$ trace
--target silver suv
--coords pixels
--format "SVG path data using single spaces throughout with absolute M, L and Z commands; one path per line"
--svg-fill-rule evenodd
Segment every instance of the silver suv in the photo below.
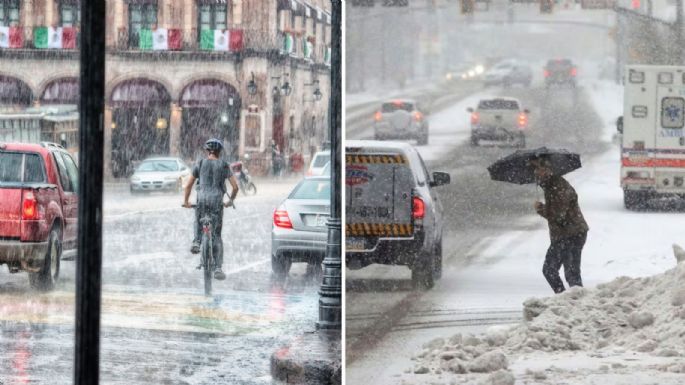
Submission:
M 429 174 L 419 153 L 410 144 L 397 142 L 363 141 L 347 140 L 346 145 L 346 178 L 345 182 L 346 236 L 346 266 L 351 269 L 359 269 L 374 263 L 393 265 L 407 265 L 411 270 L 414 287 L 430 289 L 442 274 L 442 239 L 443 227 L 442 206 L 435 187 L 450 183 L 450 174 L 440 172 Z
M 426 118 L 427 110 L 421 107 L 415 100 L 407 99 L 395 99 L 383 103 L 380 109 L 374 115 L 374 137 L 376 140 L 393 139 L 416 139 L 418 145 L 424 145 L 428 144 L 429 126 Z

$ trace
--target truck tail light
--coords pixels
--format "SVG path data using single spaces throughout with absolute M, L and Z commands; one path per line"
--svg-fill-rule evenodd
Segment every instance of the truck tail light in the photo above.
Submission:
M 423 200 L 419 197 L 414 195 L 413 200 L 412 211 L 412 215 L 413 219 L 423 219 L 425 215 L 425 204 Z
M 546 78 L 550 76 L 550 71 L 546 69 L 543 72 L 543 76 Z
M 577 74 L 577 69 L 576 67 L 572 67 L 570 71 L 570 75 L 575 77 Z
M 292 223 L 290 219 L 286 210 L 282 208 L 274 210 L 273 218 L 273 222 L 274 226 L 281 228 L 292 229 L 293 227 Z
M 526 114 L 522 112 L 521 112 L 518 117 L 518 124 L 519 128 L 524 128 L 527 126 L 528 122 L 528 118 Z
M 418 122 L 420 122 L 423 118 L 423 114 L 422 116 L 421 112 L 415 111 L 413 115 L 414 115 L 414 119 Z
M 32 191 L 27 191 L 24 195 L 22 205 L 22 220 L 33 220 L 38 218 L 37 202 L 34 195 Z
M 376 111 L 378 112 L 375 112 L 374 116 L 374 120 L 377 122 L 382 120 L 382 113 L 380 111 Z
M 471 124 L 474 125 L 479 123 L 479 113 L 477 112 L 473 112 L 471 115 Z

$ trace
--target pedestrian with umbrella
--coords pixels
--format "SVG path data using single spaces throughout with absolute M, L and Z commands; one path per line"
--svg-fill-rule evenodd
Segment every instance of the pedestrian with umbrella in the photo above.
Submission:
M 543 266 L 543 274 L 555 293 L 561 293 L 566 289 L 559 275 L 559 270 L 563 264 L 566 281 L 569 286 L 582 286 L 581 271 L 581 255 L 589 228 L 579 207 L 576 190 L 561 176 L 581 167 L 579 155 L 563 150 L 555 150 L 542 147 L 534 150 L 518 151 L 492 164 L 488 169 L 493 180 L 503 181 L 520 184 L 537 183 L 544 191 L 545 204 L 537 200 L 533 205 L 537 213 L 548 221 L 551 243 L 548 249 Z

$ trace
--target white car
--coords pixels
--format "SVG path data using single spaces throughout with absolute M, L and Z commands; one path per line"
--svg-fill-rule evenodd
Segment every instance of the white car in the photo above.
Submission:
M 315 153 L 312 159 L 309 167 L 306 174 L 307 177 L 318 176 L 322 175 L 326 166 L 330 161 L 331 154 L 329 150 L 321 151 Z
M 485 86 L 501 86 L 508 87 L 518 83 L 526 87 L 530 87 L 533 75 L 531 68 L 527 65 L 511 59 L 498 63 L 485 73 L 483 77 L 483 82 Z
M 191 174 L 191 170 L 181 159 L 174 157 L 157 157 L 146 159 L 141 162 L 130 179 L 130 189 L 131 193 L 138 193 L 158 191 L 167 191 L 178 192 L 182 191 Z

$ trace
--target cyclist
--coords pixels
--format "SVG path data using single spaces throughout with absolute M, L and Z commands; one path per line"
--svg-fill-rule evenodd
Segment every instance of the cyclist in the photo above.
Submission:
M 199 180 L 197 195 L 197 205 L 194 231 L 195 235 L 191 249 L 192 253 L 196 254 L 200 252 L 201 228 L 200 219 L 206 215 L 210 217 L 212 225 L 212 234 L 214 254 L 217 263 L 214 273 L 214 279 L 222 280 L 226 277 L 222 270 L 223 258 L 223 244 L 221 236 L 223 213 L 223 208 L 231 206 L 239 190 L 237 182 L 230 170 L 229 164 L 220 158 L 223 145 L 220 140 L 214 138 L 207 140 L 203 146 L 207 153 L 207 157 L 199 161 L 193 168 L 192 173 L 185 188 L 183 206 L 190 208 L 189 198 L 196 180 Z M 226 180 L 230 182 L 232 190 L 227 203 L 223 205 L 223 197 L 227 192 Z

